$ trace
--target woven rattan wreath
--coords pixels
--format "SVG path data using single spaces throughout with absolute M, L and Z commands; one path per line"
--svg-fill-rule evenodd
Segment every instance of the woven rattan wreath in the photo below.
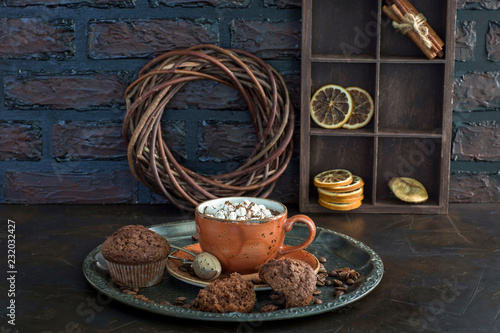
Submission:
M 292 155 L 292 138 L 294 123 L 294 111 L 285 82 L 279 73 L 259 58 L 245 51 L 224 49 L 213 45 L 200 45 L 183 50 L 171 51 L 152 60 L 141 69 L 138 79 L 129 86 L 126 91 L 127 112 L 124 121 L 122 133 L 128 147 L 127 153 L 129 165 L 134 176 L 151 190 L 165 197 L 180 209 L 193 210 L 196 205 L 206 200 L 220 197 L 239 196 L 267 197 L 273 190 L 277 180 L 287 167 Z M 246 102 L 256 130 L 257 144 L 253 151 L 241 165 L 232 172 L 210 176 L 203 176 L 179 164 L 162 138 L 160 122 L 164 111 L 172 97 L 187 83 L 196 80 L 213 80 L 238 90 Z

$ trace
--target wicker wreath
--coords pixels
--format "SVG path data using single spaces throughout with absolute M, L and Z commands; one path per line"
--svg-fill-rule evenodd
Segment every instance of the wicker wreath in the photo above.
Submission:
M 285 82 L 279 73 L 259 58 L 245 51 L 221 48 L 213 45 L 199 45 L 183 50 L 170 51 L 152 60 L 140 70 L 138 79 L 128 87 L 125 94 L 127 109 L 122 131 L 122 135 L 128 147 L 127 153 L 129 165 L 134 177 L 153 191 L 165 197 L 180 209 L 193 210 L 196 205 L 206 200 L 222 197 L 238 196 L 267 197 L 273 190 L 278 179 L 283 173 L 288 165 L 292 155 L 292 138 L 294 126 L 294 111 Z M 162 138 L 160 122 L 165 108 L 174 95 L 187 83 L 196 80 L 213 80 L 238 90 L 245 100 L 256 130 L 257 143 L 252 152 L 238 168 L 228 173 L 205 176 L 199 174 L 179 164 Z

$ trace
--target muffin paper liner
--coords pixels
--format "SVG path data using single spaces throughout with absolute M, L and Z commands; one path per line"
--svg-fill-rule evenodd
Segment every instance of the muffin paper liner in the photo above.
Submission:
M 149 287 L 157 284 L 162 281 L 164 271 L 166 267 L 167 258 L 160 261 L 146 264 L 136 265 L 129 265 L 113 263 L 107 260 L 106 261 L 112 281 L 117 284 L 129 287 Z

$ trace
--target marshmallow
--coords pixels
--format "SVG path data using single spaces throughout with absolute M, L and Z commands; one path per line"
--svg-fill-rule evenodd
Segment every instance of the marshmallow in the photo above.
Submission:
M 204 210 L 204 214 L 208 216 L 217 218 L 221 219 L 238 220 L 257 220 L 269 218 L 274 216 L 272 212 L 264 205 L 260 205 L 245 199 L 242 203 L 235 204 L 228 201 L 224 202 L 221 206 L 217 207 L 210 205 L 206 206 Z

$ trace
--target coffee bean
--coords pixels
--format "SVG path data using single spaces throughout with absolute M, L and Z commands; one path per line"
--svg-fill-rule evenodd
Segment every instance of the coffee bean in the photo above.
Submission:
M 330 280 L 325 280 L 325 285 L 327 286 L 331 286 L 333 282 Z
M 137 292 L 136 292 L 132 290 L 127 289 L 123 289 L 122 292 L 129 295 L 137 295 Z
M 344 283 L 342 285 L 343 288 L 347 289 L 348 287 L 348 285 Z
M 346 292 L 347 290 L 347 288 L 343 287 L 335 287 L 335 290 L 338 291 L 342 291 Z
M 318 271 L 318 273 L 322 273 L 327 274 L 327 272 L 326 268 L 322 267 L 324 268 L 320 268 Z
M 185 301 L 186 301 L 186 297 L 184 297 L 180 296 L 182 297 L 177 297 L 175 300 L 175 304 L 178 305 L 184 305 Z
M 314 304 L 322 304 L 322 301 L 320 299 L 316 298 L 314 301 Z
M 321 293 L 322 292 L 318 289 L 317 289 L 313 291 L 313 295 L 316 296 L 320 295 Z
M 337 297 L 341 296 L 345 294 L 343 291 L 339 290 L 335 292 L 335 297 Z
M 161 305 L 172 306 L 172 305 L 169 301 L 165 300 L 164 300 L 160 302 Z
M 328 260 L 324 257 L 319 257 L 318 260 L 320 263 L 326 263 L 327 261 Z
M 131 290 L 137 293 L 139 293 L 139 287 L 135 287 Z
M 349 273 L 344 271 L 340 273 L 339 272 L 339 276 L 342 280 L 346 280 L 347 276 Z
M 325 285 L 325 281 L 317 280 L 316 285 L 321 287 Z
M 333 270 L 329 272 L 329 275 L 332 277 L 337 277 L 338 275 L 337 271 Z
M 342 286 L 343 283 L 339 280 L 338 279 L 334 279 L 333 282 L 334 285 L 337 286 Z
M 351 285 L 354 284 L 355 281 L 352 279 L 347 279 L 346 282 L 347 285 Z
M 150 300 L 146 297 L 144 295 L 138 294 L 140 295 L 135 295 L 133 296 L 137 299 L 151 303 L 154 303 L 154 301 Z

